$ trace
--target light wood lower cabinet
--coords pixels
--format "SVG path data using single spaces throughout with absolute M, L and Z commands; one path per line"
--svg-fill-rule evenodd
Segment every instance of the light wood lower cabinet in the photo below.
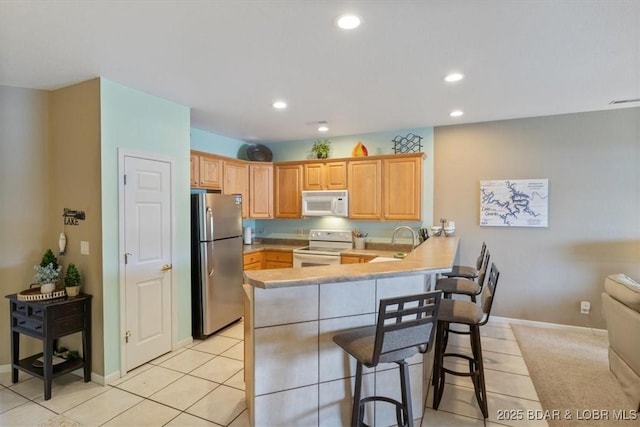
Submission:
M 256 252 L 248 253 L 243 255 L 243 260 L 244 270 L 258 270 L 263 268 L 264 261 L 263 252 L 259 251 L 260 252 Z
M 280 250 L 265 250 L 243 254 L 243 260 L 244 270 L 272 269 L 279 268 L 292 268 L 293 264 L 293 255 L 292 251 Z
M 341 257 L 341 264 L 362 263 L 366 263 L 377 257 L 374 255 L 366 255 L 368 256 L 360 255 L 346 255 L 342 254 Z
M 293 256 L 292 251 L 270 251 L 266 250 L 264 253 L 265 265 L 264 269 L 287 268 L 293 268 Z

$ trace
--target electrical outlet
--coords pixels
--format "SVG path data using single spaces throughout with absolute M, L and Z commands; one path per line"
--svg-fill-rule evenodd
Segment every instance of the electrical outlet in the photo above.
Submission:
M 589 314 L 591 306 L 589 301 L 581 301 L 580 308 L 580 313 L 583 314 Z
M 80 242 L 81 246 L 80 253 L 83 255 L 89 255 L 90 250 L 89 249 L 89 242 L 87 241 L 82 241 Z

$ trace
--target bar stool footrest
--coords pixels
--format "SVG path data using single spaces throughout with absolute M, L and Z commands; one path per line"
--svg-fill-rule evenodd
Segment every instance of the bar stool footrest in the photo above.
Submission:
M 398 427 L 405 427 L 409 425 L 409 420 L 405 419 L 407 418 L 406 414 L 407 408 L 404 407 L 403 403 L 394 399 L 384 396 L 369 396 L 361 399 L 359 405 L 361 409 L 360 413 L 364 415 L 364 404 L 369 402 L 376 401 L 381 401 L 393 404 L 396 408 L 396 416 L 398 423 L 399 421 Z M 363 423 L 361 425 L 364 427 L 371 427 Z

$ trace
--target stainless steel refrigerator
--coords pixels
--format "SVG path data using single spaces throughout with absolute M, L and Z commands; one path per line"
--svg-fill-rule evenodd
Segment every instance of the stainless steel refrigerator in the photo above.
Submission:
M 211 193 L 191 194 L 191 221 L 192 293 L 192 318 L 193 336 L 197 338 L 205 337 L 241 318 L 243 311 L 243 250 L 241 202 L 241 195 L 226 195 Z

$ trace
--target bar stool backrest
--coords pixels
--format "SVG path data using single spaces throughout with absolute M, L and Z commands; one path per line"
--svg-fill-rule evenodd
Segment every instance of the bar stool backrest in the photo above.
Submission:
M 419 352 L 424 353 L 430 350 L 433 343 L 436 322 L 442 294 L 441 290 L 413 295 L 396 297 L 384 299 L 380 301 L 373 355 L 372 360 L 372 367 L 380 363 L 387 363 L 405 359 Z
M 490 252 L 487 250 L 485 253 L 484 259 L 478 274 L 477 283 L 479 287 L 480 290 L 482 290 L 485 280 L 490 259 Z M 480 293 L 480 291 L 477 292 Z
M 479 256 L 476 261 L 476 270 L 480 270 L 485 257 L 485 252 L 487 248 L 486 242 L 483 242 L 481 249 L 481 252 Z
M 492 263 L 487 284 L 483 290 L 481 300 L 482 307 L 484 314 L 484 318 L 478 325 L 483 325 L 488 322 L 492 306 L 499 277 L 500 273 L 494 263 Z

